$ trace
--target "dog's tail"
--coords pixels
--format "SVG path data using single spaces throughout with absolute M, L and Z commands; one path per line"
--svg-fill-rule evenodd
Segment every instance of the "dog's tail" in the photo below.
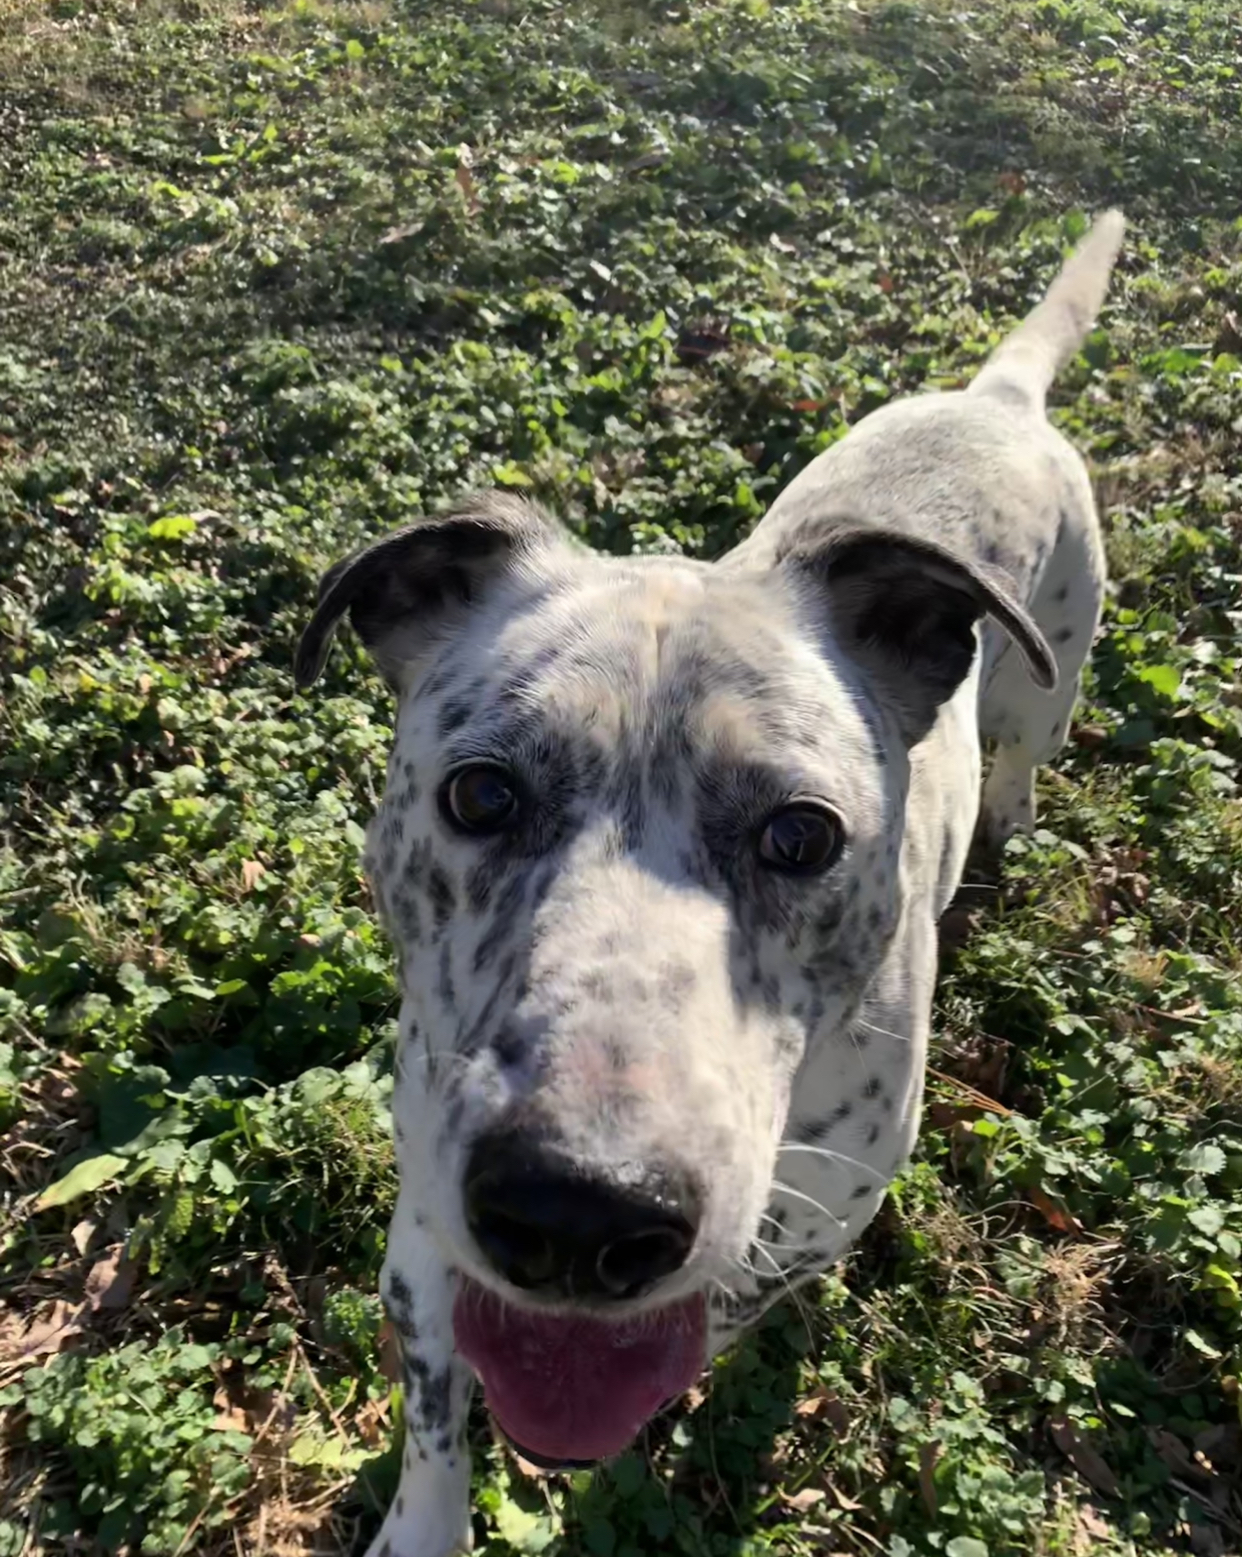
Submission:
M 1111 271 L 1122 243 L 1125 222 L 1121 212 L 1112 209 L 1098 218 L 1081 244 L 1074 250 L 1039 305 L 994 351 L 970 386 L 971 393 L 1019 396 L 1034 407 L 1040 407 L 1056 374 L 1071 360 L 1091 328 L 1106 294 Z

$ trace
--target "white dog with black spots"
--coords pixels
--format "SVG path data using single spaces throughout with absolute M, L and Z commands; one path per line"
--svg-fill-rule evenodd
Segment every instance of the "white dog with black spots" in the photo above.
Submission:
M 940 917 L 956 890 L 974 834 L 994 846 L 1034 823 L 1034 771 L 1063 744 L 1100 611 L 1106 569 L 1090 484 L 1081 459 L 1045 418 L 1045 391 L 1093 324 L 1122 238 L 1120 215 L 1101 218 L 1029 318 L 1003 342 L 966 392 L 917 396 L 876 411 L 796 477 L 748 539 L 720 562 L 593 555 L 533 507 L 495 494 L 397 532 L 330 570 L 297 654 L 299 684 L 313 683 L 346 611 L 398 697 L 396 732 L 383 802 L 369 832 L 368 875 L 399 960 L 402 997 L 394 1108 L 400 1186 L 381 1287 L 404 1352 L 405 1448 L 399 1487 L 372 1557 L 443 1557 L 471 1546 L 467 1414 L 476 1378 L 496 1423 L 529 1460 L 548 1466 L 589 1464 L 619 1452 L 767 1304 L 838 1259 L 873 1216 L 917 1135 Z M 980 800 L 982 739 L 998 745 Z

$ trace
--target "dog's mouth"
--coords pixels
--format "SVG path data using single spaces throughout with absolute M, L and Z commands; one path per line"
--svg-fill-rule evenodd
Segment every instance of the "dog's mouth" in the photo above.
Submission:
M 518 1309 L 477 1284 L 464 1280 L 453 1310 L 456 1347 L 481 1380 L 490 1412 L 511 1442 L 530 1462 L 548 1468 L 588 1464 L 621 1453 L 661 1407 L 690 1388 L 706 1363 L 706 1314 L 701 1294 L 665 1308 L 620 1321 L 585 1313 L 570 1314 Z

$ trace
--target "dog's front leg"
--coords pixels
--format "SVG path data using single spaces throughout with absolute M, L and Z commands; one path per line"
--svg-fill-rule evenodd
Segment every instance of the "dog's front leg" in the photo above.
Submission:
M 402 1190 L 390 1229 L 388 1253 L 381 1277 L 382 1298 L 399 1338 L 403 1369 L 405 1441 L 400 1478 L 392 1506 L 366 1557 L 445 1557 L 470 1550 L 470 1462 L 466 1439 L 472 1375 L 455 1350 L 452 1319 L 454 1277 L 433 1245 L 417 1225 L 411 1198 Z

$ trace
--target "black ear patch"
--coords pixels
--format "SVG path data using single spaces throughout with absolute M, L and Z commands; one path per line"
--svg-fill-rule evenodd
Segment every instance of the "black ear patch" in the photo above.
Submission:
M 403 527 L 331 567 L 321 580 L 317 607 L 298 644 L 294 661 L 294 678 L 301 689 L 309 688 L 321 674 L 339 621 L 348 611 L 352 624 L 388 678 L 394 680 L 398 665 L 414 655 L 422 637 L 431 635 L 449 610 L 468 604 L 521 557 L 561 539 L 556 525 L 536 507 L 502 494 L 487 494 L 443 514 Z
M 804 542 L 791 548 L 779 561 L 823 590 L 830 627 L 839 644 L 885 685 L 910 739 L 919 740 L 934 721 L 936 710 L 953 695 L 970 670 L 976 647 L 974 628 L 982 616 L 990 617 L 1009 634 L 1037 685 L 1051 691 L 1057 680 L 1056 662 L 1036 624 L 1013 595 L 1004 574 L 966 562 L 935 543 L 898 532 L 858 527 L 829 530 L 819 544 Z

